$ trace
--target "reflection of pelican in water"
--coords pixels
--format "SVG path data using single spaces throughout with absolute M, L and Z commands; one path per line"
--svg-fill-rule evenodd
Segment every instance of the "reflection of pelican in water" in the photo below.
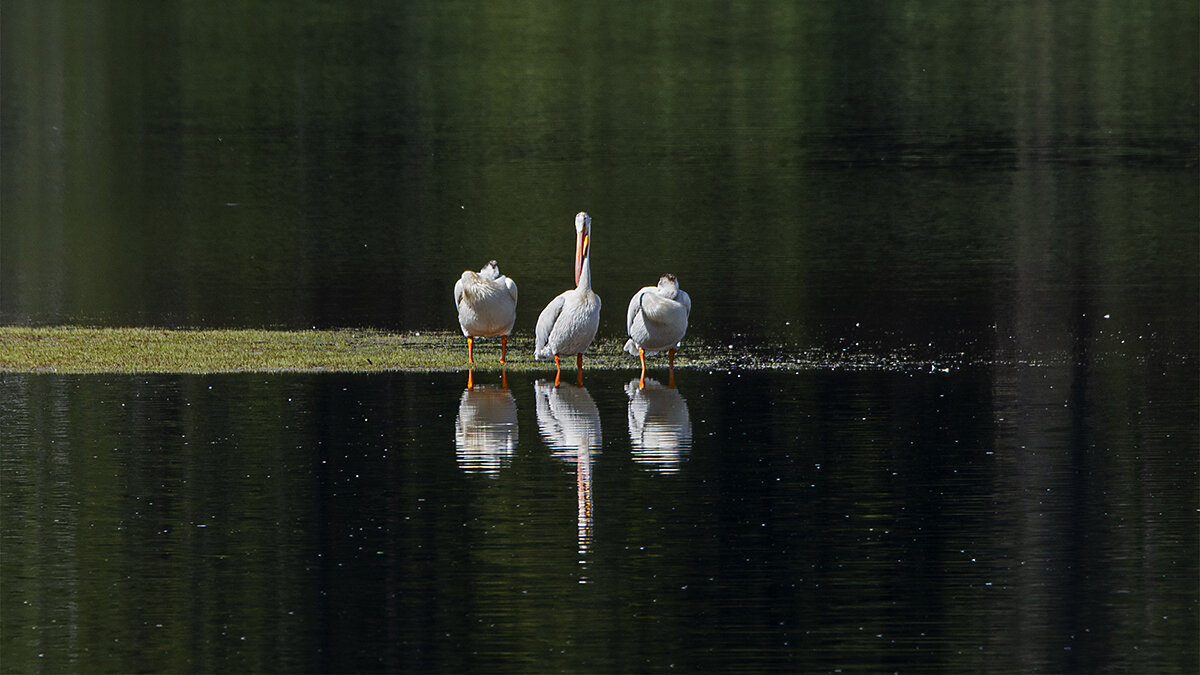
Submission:
M 690 449 L 692 440 L 692 431 L 687 404 L 677 389 L 664 386 L 652 378 L 644 380 L 644 388 L 640 379 L 633 379 L 624 388 L 629 398 L 628 411 L 628 423 L 634 461 L 647 465 L 662 473 L 675 473 L 679 471 L 682 455 Z
M 538 380 L 535 384 L 536 413 L 540 431 L 556 457 L 576 464 L 578 508 L 578 547 L 581 558 L 590 549 L 592 534 L 592 458 L 599 450 L 601 442 L 601 429 L 598 408 L 587 390 L 581 387 L 559 387 L 549 382 Z
M 475 385 L 472 370 L 466 387 L 462 395 L 455 423 L 455 439 L 457 460 L 461 468 L 469 473 L 497 474 L 503 465 L 507 464 L 516 449 L 518 435 L 517 412 L 514 398 L 507 388 L 506 375 L 502 375 L 502 386 Z

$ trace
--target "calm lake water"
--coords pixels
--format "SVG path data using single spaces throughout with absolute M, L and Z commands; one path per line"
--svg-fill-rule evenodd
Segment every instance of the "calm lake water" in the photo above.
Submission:
M 473 391 L 460 374 L 119 377 L 3 376 L 4 511 L 3 515 L 5 669 L 51 671 L 636 671 L 899 670 L 960 672 L 1189 671 L 1197 659 L 1196 429 L 1193 403 L 1175 395 L 1195 377 L 1154 371 L 1134 380 L 1108 367 L 1015 367 L 951 372 L 679 373 L 676 390 L 653 383 L 638 393 L 634 371 L 589 374 L 583 389 L 523 376 L 478 373 Z
M 537 375 L 478 372 L 478 388 L 464 393 L 466 373 L 353 376 L 70 377 L 0 373 L 0 644 L 4 671 L 811 671 L 1199 671 L 1200 372 L 1200 9 L 1195 2 L 763 2 L 731 5 L 611 2 L 583 8 L 551 2 L 249 3 L 215 9 L 204 3 L 11 1 L 0 25 L 0 323 L 186 327 L 370 327 L 393 331 L 456 329 L 451 287 L 461 272 L 495 258 L 521 288 L 516 331 L 529 333 L 542 306 L 571 283 L 572 216 L 582 208 L 594 216 L 593 281 L 604 300 L 600 336 L 621 336 L 628 297 L 670 270 L 695 302 L 685 347 L 750 354 L 765 370 L 679 372 L 677 389 L 629 390 L 635 372 L 588 372 L 585 389 L 539 387 Z

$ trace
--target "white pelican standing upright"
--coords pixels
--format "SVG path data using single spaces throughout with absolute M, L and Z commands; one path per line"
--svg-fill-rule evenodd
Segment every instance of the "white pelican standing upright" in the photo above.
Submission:
M 454 294 L 460 326 L 467 339 L 469 363 L 473 363 L 473 343 L 475 337 L 501 336 L 502 352 L 500 362 L 506 363 L 507 336 L 511 333 L 515 321 L 518 292 L 515 282 L 501 274 L 497 262 L 493 259 L 477 273 L 470 270 L 464 271 L 454 287 Z
M 582 367 L 583 353 L 592 343 L 598 328 L 601 300 L 591 289 L 590 266 L 591 218 L 586 212 L 579 212 L 575 219 L 576 238 L 575 269 L 576 288 L 562 293 L 552 300 L 541 313 L 536 324 L 535 359 L 549 358 L 553 356 L 556 366 L 555 386 L 559 386 L 561 374 L 560 355 L 577 354 L 577 382 L 582 387 Z
M 624 346 L 625 351 L 640 358 L 641 366 L 640 389 L 645 387 L 646 364 L 645 357 L 664 350 L 668 350 L 670 367 L 670 386 L 674 386 L 673 367 L 675 351 L 686 332 L 691 308 L 690 296 L 680 288 L 675 274 L 667 273 L 661 276 L 657 285 L 642 288 L 631 299 L 627 312 L 627 330 L 630 338 Z

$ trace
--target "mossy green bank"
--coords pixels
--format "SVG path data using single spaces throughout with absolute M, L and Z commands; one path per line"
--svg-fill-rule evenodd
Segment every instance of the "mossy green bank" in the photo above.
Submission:
M 457 332 L 392 332 L 358 329 L 285 331 L 279 330 L 171 330 L 148 328 L 109 328 L 0 326 L 0 372 L 118 373 L 339 372 L 426 371 L 462 370 L 468 367 L 465 338 Z M 622 351 L 623 340 L 599 338 L 585 356 L 585 369 L 636 369 L 637 360 Z M 510 337 L 506 367 L 510 372 L 553 369 L 553 363 L 534 361 L 532 337 L 517 336 Z M 499 369 L 500 343 L 498 339 L 476 341 L 476 370 Z M 700 364 L 681 350 L 676 367 L 688 367 Z M 658 357 L 653 366 L 666 368 L 665 357 Z

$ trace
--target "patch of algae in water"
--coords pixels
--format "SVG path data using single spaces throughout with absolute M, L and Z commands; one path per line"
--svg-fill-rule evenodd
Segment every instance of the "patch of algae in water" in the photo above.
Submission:
M 0 326 L 0 372 L 49 372 L 73 374 L 110 373 L 154 373 L 459 371 L 468 368 L 465 338 L 456 331 L 418 331 L 398 333 L 367 329 L 282 331 L 278 330 L 172 330 L 143 328 L 30 327 Z M 676 368 L 732 371 L 759 370 L 883 370 L 913 372 L 947 372 L 972 363 L 963 353 L 929 356 L 910 350 L 886 350 L 865 345 L 848 345 L 845 349 L 798 348 L 794 345 L 741 343 L 709 344 L 686 338 L 676 357 Z M 553 362 L 533 360 L 533 337 L 519 334 L 509 338 L 506 364 L 499 363 L 500 341 L 494 338 L 476 340 L 475 370 L 541 371 L 553 369 Z M 624 337 L 598 338 L 584 356 L 584 369 L 637 370 L 638 360 L 623 351 Z M 667 366 L 665 353 L 648 359 L 648 365 L 656 369 Z M 574 358 L 567 358 L 562 365 L 573 370 Z
M 458 333 L 445 331 L 393 333 L 360 329 L 288 331 L 256 330 L 170 330 L 145 328 L 24 327 L 0 326 L 0 372 L 118 373 L 322 372 L 447 371 L 468 368 L 465 339 Z M 533 338 L 517 335 L 509 339 L 506 364 L 499 363 L 500 341 L 494 338 L 475 341 L 476 370 L 534 371 L 553 367 L 552 363 L 533 360 Z M 622 351 L 623 339 L 598 339 L 585 355 L 584 364 L 586 369 L 623 369 L 637 367 L 637 360 Z M 682 349 L 676 361 L 677 368 L 697 367 L 708 362 L 703 356 L 691 357 Z

